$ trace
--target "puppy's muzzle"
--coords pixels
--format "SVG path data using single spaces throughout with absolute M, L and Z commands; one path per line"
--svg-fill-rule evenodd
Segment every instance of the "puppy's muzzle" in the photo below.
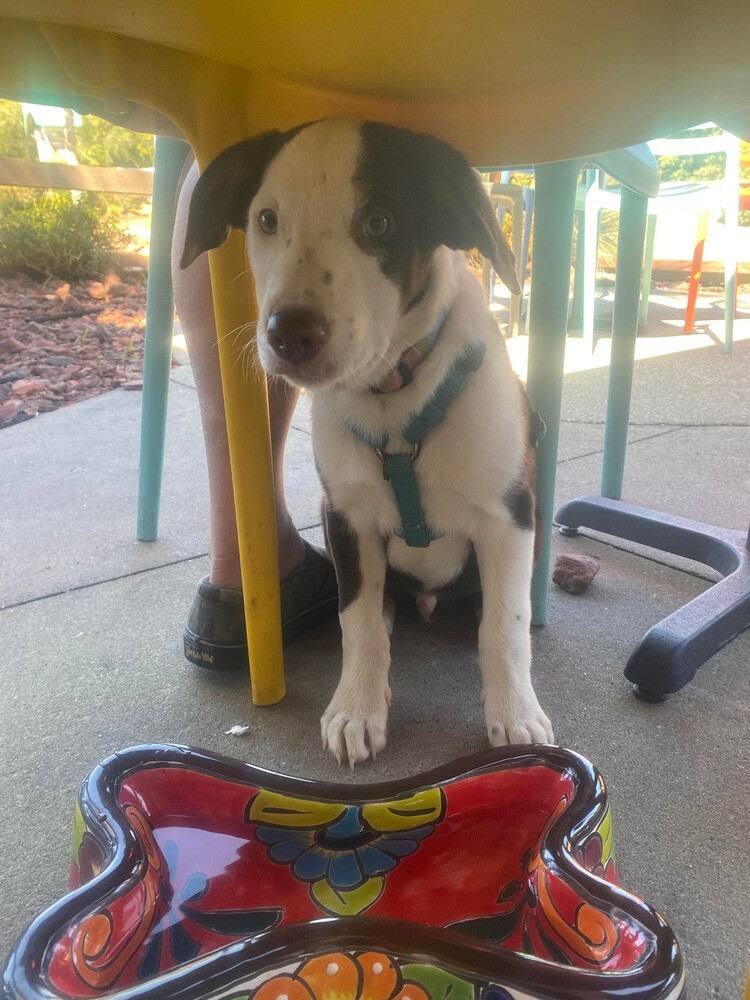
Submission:
M 298 366 L 316 356 L 326 342 L 328 334 L 328 324 L 323 316 L 305 307 L 295 306 L 288 306 L 271 313 L 266 324 L 267 340 L 274 352 L 281 358 Z

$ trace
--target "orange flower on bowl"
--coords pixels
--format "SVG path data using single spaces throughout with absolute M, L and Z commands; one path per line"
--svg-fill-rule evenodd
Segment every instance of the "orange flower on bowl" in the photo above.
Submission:
M 404 979 L 401 972 L 389 957 L 379 952 L 367 952 L 354 957 L 338 951 L 317 956 L 303 963 L 295 973 L 276 976 L 263 983 L 252 996 L 252 1000 L 431 1000 L 425 990 L 418 984 Z

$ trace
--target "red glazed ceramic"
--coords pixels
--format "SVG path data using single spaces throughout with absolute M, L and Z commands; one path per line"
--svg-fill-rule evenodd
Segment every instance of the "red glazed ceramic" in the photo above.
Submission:
M 92 997 L 149 1000 L 511 1000 L 622 998 L 674 1000 L 685 996 L 681 957 L 671 929 L 650 907 L 618 887 L 609 810 L 603 781 L 587 760 L 569 751 L 551 747 L 517 747 L 480 753 L 411 780 L 370 786 L 330 785 L 289 778 L 199 750 L 174 746 L 145 746 L 115 754 L 94 770 L 82 787 L 76 812 L 71 892 L 33 922 L 12 951 L 3 978 L 8 1000 L 66 1000 Z

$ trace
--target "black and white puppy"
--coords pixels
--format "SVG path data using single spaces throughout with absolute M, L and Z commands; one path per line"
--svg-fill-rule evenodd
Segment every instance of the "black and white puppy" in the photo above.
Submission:
M 182 266 L 224 241 L 231 227 L 245 229 L 258 298 L 257 350 L 265 371 L 312 392 L 313 449 L 323 486 L 327 538 L 339 582 L 343 654 L 342 677 L 322 721 L 323 742 L 340 761 L 360 762 L 384 749 L 390 696 L 390 615 L 384 602 L 387 577 L 411 588 L 425 617 L 441 594 L 480 582 L 483 611 L 478 635 L 487 731 L 492 745 L 553 741 L 551 726 L 538 702 L 530 677 L 530 589 L 534 544 L 534 460 L 528 406 L 478 282 L 468 269 L 462 250 L 479 248 L 513 292 L 519 290 L 513 260 L 479 178 L 457 151 L 437 139 L 377 123 L 330 118 L 284 132 L 267 133 L 224 150 L 204 171 L 193 194 Z M 444 402 L 457 370 L 459 384 L 437 425 L 423 428 L 430 401 Z M 400 484 L 385 478 L 392 455 L 410 458 Z M 426 522 L 429 540 L 404 529 L 403 506 L 410 518 Z M 417 414 L 419 441 L 408 427 Z

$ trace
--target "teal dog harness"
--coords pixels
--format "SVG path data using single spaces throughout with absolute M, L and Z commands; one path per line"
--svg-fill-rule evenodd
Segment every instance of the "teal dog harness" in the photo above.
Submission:
M 413 466 L 420 452 L 423 438 L 433 428 L 441 423 L 448 408 L 460 392 L 470 375 L 480 367 L 486 351 L 486 343 L 480 339 L 467 347 L 455 360 L 435 392 L 419 411 L 412 416 L 400 434 L 413 447 L 407 452 L 388 452 L 384 450 L 390 434 L 376 440 L 354 424 L 347 422 L 347 427 L 355 437 L 373 450 L 382 463 L 384 480 L 391 482 L 401 521 L 401 528 L 396 533 L 410 547 L 427 548 L 432 540 L 442 537 L 444 533 L 433 530 L 427 525 L 420 498 L 418 485 Z

